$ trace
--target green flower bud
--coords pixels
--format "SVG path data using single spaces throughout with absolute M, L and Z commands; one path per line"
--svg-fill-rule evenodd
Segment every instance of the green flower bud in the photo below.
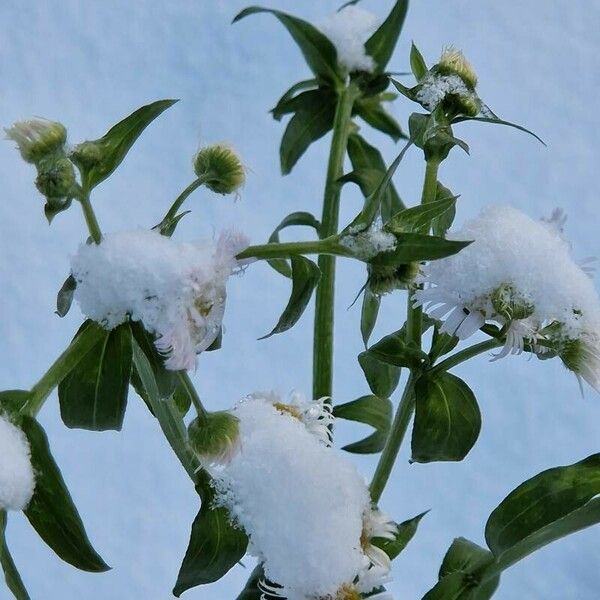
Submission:
M 534 311 L 534 306 L 516 294 L 512 286 L 505 284 L 499 287 L 492 293 L 491 300 L 494 311 L 499 315 L 503 317 L 508 321 L 525 319 L 531 316 Z
M 51 154 L 63 148 L 66 142 L 67 132 L 65 128 L 62 124 L 42 119 L 31 120 L 16 122 L 11 128 L 5 128 L 7 138 L 16 142 L 19 150 L 23 159 L 30 163 L 36 163 Z
M 222 144 L 215 144 L 201 149 L 195 156 L 193 162 L 194 170 L 197 176 L 206 180 L 205 185 L 214 192 L 221 194 L 230 194 L 235 192 L 245 183 L 245 171 L 242 163 L 239 157 L 233 149 L 226 145 Z
M 69 155 L 70 159 L 79 167 L 84 170 L 87 170 L 97 165 L 102 159 L 104 152 L 101 146 L 97 142 L 85 141 L 76 146 Z
M 227 411 L 218 411 L 199 416 L 191 422 L 188 428 L 190 446 L 203 463 L 228 463 L 238 450 L 239 444 L 239 421 L 234 415 Z
M 394 291 L 398 289 L 407 289 L 415 280 L 419 273 L 420 267 L 420 262 L 412 262 L 410 263 L 392 266 L 385 266 L 368 264 L 368 287 L 375 295 L 383 295 Z
M 452 47 L 449 47 L 444 50 L 436 67 L 438 72 L 444 75 L 449 75 L 453 74 L 457 75 L 463 80 L 466 85 L 472 89 L 476 87 L 478 79 L 477 75 L 472 66 L 461 51 Z
M 57 157 L 53 156 L 45 159 L 38 162 L 38 175 L 35 181 L 36 187 L 42 194 L 48 198 L 68 198 L 74 195 L 77 183 L 73 164 L 66 157 Z

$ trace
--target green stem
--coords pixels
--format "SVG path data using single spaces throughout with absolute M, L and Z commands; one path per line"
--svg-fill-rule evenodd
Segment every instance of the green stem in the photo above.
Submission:
M 433 375 L 437 373 L 446 371 L 478 355 L 503 345 L 503 341 L 495 338 L 490 339 L 468 347 L 456 353 L 429 369 L 428 373 Z
M 426 168 L 421 200 L 421 204 L 425 204 L 433 201 L 436 199 L 437 191 L 437 177 L 440 163 L 438 159 L 429 159 L 426 164 Z
M 90 200 L 90 194 L 88 189 L 84 188 L 79 195 L 79 199 L 90 235 L 95 243 L 98 244 L 102 241 L 102 236 L 100 228 L 92 206 Z
M 294 256 L 308 254 L 325 254 L 333 256 L 352 256 L 352 252 L 344 246 L 338 242 L 337 236 L 332 236 L 328 238 L 315 241 L 280 243 L 273 243 L 251 246 L 236 256 L 240 260 L 248 258 L 266 259 L 279 258 L 290 258 Z
M 390 476 L 400 448 L 403 441 L 414 410 L 415 399 L 414 388 L 418 376 L 413 373 L 411 373 L 407 382 L 394 419 L 391 430 L 381 455 L 372 481 L 370 487 L 372 501 L 376 504 L 379 500 Z
M 187 198 L 192 194 L 195 190 L 206 182 L 206 178 L 200 177 L 193 182 L 181 192 L 181 193 L 174 202 L 162 220 L 162 224 L 170 220 L 176 216 L 178 211 Z
M 207 412 L 201 401 L 199 396 L 187 372 L 180 372 L 179 375 L 180 382 L 194 406 L 199 417 L 205 416 Z
M 333 381 L 333 346 L 334 316 L 335 274 L 335 257 L 330 255 L 320 255 L 318 262 L 321 278 L 316 292 L 314 326 L 313 359 L 313 398 L 331 397 Z M 337 102 L 325 187 L 320 233 L 322 239 L 335 235 L 338 229 L 341 188 L 338 181 L 343 174 L 343 168 L 351 122 L 353 105 L 359 94 L 356 84 L 352 83 L 340 92 Z
M 24 413 L 34 417 L 37 414 L 45 401 L 51 393 L 91 349 L 100 342 L 105 332 L 101 327 L 94 325 L 90 325 L 75 338 L 64 352 L 57 359 L 43 376 L 31 389 L 31 395 L 23 409 Z

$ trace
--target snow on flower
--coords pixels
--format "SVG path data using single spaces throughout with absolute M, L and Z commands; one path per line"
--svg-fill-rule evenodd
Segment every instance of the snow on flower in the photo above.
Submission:
M 364 9 L 354 6 L 348 6 L 341 10 L 320 21 L 317 25 L 318 29 L 333 43 L 337 51 L 338 63 L 349 72 L 360 71 L 373 72 L 375 68 L 375 63 L 372 57 L 367 54 L 364 45 L 368 38 L 376 29 L 378 25 L 378 18 Z
M 429 263 L 423 269 L 422 283 L 427 287 L 414 293 L 415 304 L 425 306 L 432 318 L 445 319 L 443 330 L 464 339 L 476 332 L 485 322 L 492 321 L 504 328 L 506 343 L 499 356 L 522 352 L 527 344 L 535 352 L 555 351 L 574 372 L 600 391 L 600 301 L 590 276 L 573 260 L 570 243 L 561 235 L 565 216 L 557 212 L 549 221 L 536 221 L 516 209 L 505 206 L 491 206 L 484 209 L 478 217 L 466 222 L 462 229 L 449 233 L 449 239 L 474 240 L 472 244 L 453 256 Z
M 0 416 L 0 509 L 7 510 L 21 510 L 25 509 L 32 497 L 35 485 L 35 479 L 30 457 L 30 449 L 29 444 L 24 434 L 20 429 L 4 416 Z
M 383 252 L 391 252 L 397 247 L 397 239 L 393 234 L 383 230 L 378 225 L 367 230 L 349 234 L 342 237 L 340 243 L 347 248 L 356 256 L 362 260 L 367 260 Z
M 370 508 L 363 514 L 363 531 L 361 537 L 361 544 L 365 553 L 374 567 L 380 568 L 387 572 L 391 570 L 391 562 L 389 556 L 380 548 L 372 543 L 373 538 L 381 538 L 391 540 L 395 539 L 397 531 L 397 527 L 388 515 L 377 509 Z
M 211 469 L 216 493 L 216 505 L 227 507 L 235 524 L 244 529 L 250 539 L 250 547 L 264 565 L 266 579 L 276 585 L 264 583 L 264 593 L 292 600 L 351 600 L 380 586 L 383 579 L 370 576 L 359 590 L 357 586 L 370 570 L 371 562 L 363 549 L 365 515 L 371 510 L 369 493 L 365 482 L 353 465 L 311 433 L 302 420 L 293 416 L 290 411 L 280 409 L 272 396 L 258 393 L 248 397 L 231 411 L 239 420 L 240 450 L 227 465 Z M 303 406 L 304 401 L 297 401 L 286 406 Z M 368 524 L 379 520 L 367 519 Z
M 194 243 L 178 243 L 153 231 L 137 230 L 106 235 L 100 245 L 84 244 L 71 261 L 72 274 L 77 283 L 75 296 L 84 314 L 110 330 L 127 320 L 140 321 L 148 331 L 156 335 L 156 347 L 165 357 L 165 367 L 174 370 L 195 368 L 196 355 L 210 346 L 219 334 L 225 309 L 227 279 L 240 265 L 234 256 L 247 246 L 247 238 L 236 232 L 223 232 L 216 242 Z

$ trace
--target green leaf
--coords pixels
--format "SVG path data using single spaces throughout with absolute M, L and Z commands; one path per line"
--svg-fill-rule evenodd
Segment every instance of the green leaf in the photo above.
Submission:
M 400 367 L 382 362 L 376 358 L 373 354 L 368 351 L 364 351 L 358 355 L 358 360 L 372 393 L 382 398 L 389 398 L 396 388 L 399 382 L 401 371 Z
M 400 211 L 393 216 L 383 227 L 388 231 L 396 234 L 413 232 L 415 233 L 428 234 L 434 220 L 438 219 L 448 211 L 455 207 L 457 197 L 447 197 L 442 199 L 437 199 L 433 201 L 408 208 Z
M 307 79 L 299 82 L 290 87 L 282 96 L 278 101 L 275 107 L 270 111 L 274 119 L 278 121 L 281 120 L 282 116 L 296 110 L 294 109 L 290 110 L 290 101 L 297 97 L 297 93 L 300 92 L 318 87 L 318 81 L 315 79 Z
M 21 427 L 29 442 L 31 453 L 31 462 L 36 474 L 36 483 L 33 496 L 24 513 L 38 534 L 51 549 L 64 561 L 83 571 L 94 572 L 104 572 L 110 569 L 96 552 L 89 541 L 83 524 L 63 479 L 60 471 L 51 454 L 46 435 L 41 426 L 30 416 L 22 416 Z
M 396 234 L 397 242 L 396 248 L 393 251 L 383 252 L 377 255 L 369 261 L 375 265 L 390 266 L 428 260 L 434 260 L 453 255 L 457 253 L 472 242 L 468 241 L 447 240 L 440 237 L 414 233 L 402 233 Z
M 187 215 L 191 213 L 190 209 L 178 214 L 171 218 L 162 221 L 158 224 L 153 227 L 152 230 L 157 231 L 162 235 L 168 237 L 172 237 L 180 221 Z
M 290 299 L 277 324 L 271 332 L 259 339 L 265 339 L 275 334 L 281 333 L 293 327 L 302 315 L 310 300 L 313 292 L 319 281 L 321 273 L 316 264 L 302 256 L 295 256 L 291 258 L 292 270 L 292 287 Z
M 413 343 L 406 341 L 406 336 L 404 328 L 386 336 L 369 348 L 368 352 L 375 358 L 385 363 L 401 367 L 419 368 L 428 362 L 428 356 Z
M 360 135 L 354 133 L 349 136 L 347 149 L 350 160 L 357 176 L 353 181 L 358 184 L 365 198 L 373 194 L 388 171 L 382 156 L 377 148 L 367 143 Z M 387 221 L 392 214 L 405 207 L 392 182 L 390 182 L 381 201 L 381 210 L 382 220 Z
M 421 520 L 429 511 L 425 511 L 418 515 L 397 525 L 397 530 L 394 539 L 376 538 L 373 540 L 373 544 L 382 549 L 389 557 L 392 561 L 403 551 L 414 536 Z
M 72 304 L 73 298 L 77 283 L 73 276 L 70 274 L 66 279 L 59 291 L 57 295 L 56 308 L 56 314 L 61 317 L 64 317 L 69 311 Z
M 26 390 L 6 390 L 4 391 L 0 391 L 0 409 L 2 412 L 7 411 L 16 416 L 27 403 L 31 397 L 31 392 Z
M 324 136 L 332 127 L 335 114 L 335 97 L 326 89 L 309 96 L 304 96 L 304 103 L 290 120 L 283 135 L 280 147 L 280 156 L 281 170 L 284 175 L 289 174 L 299 159 L 313 142 Z
M 428 73 L 428 69 L 426 65 L 425 61 L 421 53 L 413 42 L 411 45 L 410 60 L 411 69 L 418 83 Z
M 335 417 L 367 424 L 375 428 L 375 432 L 366 438 L 343 447 L 342 449 L 349 452 L 361 454 L 376 453 L 383 449 L 391 426 L 393 408 L 391 402 L 387 399 L 383 399 L 373 395 L 367 395 L 350 402 L 333 407 L 333 413 Z
M 252 572 L 248 580 L 244 589 L 237 597 L 236 600 L 277 600 L 277 598 L 261 591 L 258 584 L 266 579 L 263 566 L 259 563 Z
M 85 142 L 86 145 L 94 144 L 97 155 L 97 159 L 88 164 L 78 161 L 82 175 L 83 185 L 89 189 L 93 188 L 110 176 L 123 160 L 134 143 L 149 124 L 167 109 L 179 100 L 168 99 L 154 102 L 138 109 L 114 126 L 101 138 L 92 142 Z
M 280 243 L 279 233 L 284 229 L 291 226 L 308 226 L 313 228 L 319 235 L 320 227 L 320 223 L 310 212 L 294 212 L 284 218 L 275 229 L 269 238 L 268 243 Z M 292 274 L 291 268 L 289 262 L 284 259 L 271 259 L 267 261 L 271 267 L 286 277 L 291 278 Z
M 439 580 L 435 587 L 424 596 L 423 600 L 489 600 L 497 589 L 499 582 L 499 575 L 484 583 L 480 583 L 480 572 L 487 566 L 493 563 L 494 559 L 492 553 L 485 549 L 464 538 L 456 538 L 453 542 L 446 554 L 439 572 Z
M 269 9 L 257 6 L 252 6 L 243 10 L 233 19 L 234 23 L 250 15 L 260 13 L 268 13 L 273 15 L 283 24 L 299 47 L 309 67 L 318 79 L 332 87 L 343 82 L 337 66 L 337 51 L 329 39 L 310 23 L 281 11 Z
M 370 291 L 367 286 L 364 291 L 361 313 L 361 319 L 360 328 L 363 342 L 366 348 L 370 337 L 375 326 L 380 307 L 381 297 Z
M 392 55 L 402 29 L 408 8 L 408 0 L 397 0 L 392 10 L 384 22 L 366 42 L 365 47 L 367 54 L 373 58 L 377 66 L 377 72 L 382 73 L 385 69 Z
M 500 563 L 506 568 L 538 549 L 555 540 L 594 524 L 600 523 L 600 483 L 600 454 L 595 454 L 573 465 L 552 468 L 544 471 L 523 483 L 507 496 L 491 514 L 487 523 L 485 534 L 488 545 Z
M 375 129 L 391 137 L 394 142 L 406 137 L 402 131 L 400 126 L 394 117 L 387 112 L 379 102 L 363 101 L 356 104 L 356 114 L 362 118 L 365 122 Z
M 214 492 L 210 484 L 208 475 L 204 472 L 200 472 L 201 477 L 197 489 L 202 501 L 200 510 L 192 525 L 189 544 L 178 575 L 177 581 L 172 593 L 178 598 L 185 591 L 196 586 L 215 582 L 225 575 L 244 556 L 248 543 L 248 539 L 244 532 L 232 526 L 226 509 L 213 507 Z
M 87 429 L 96 431 L 113 430 L 121 430 L 127 402 L 128 388 L 131 374 L 132 362 L 131 330 L 129 324 L 125 323 L 111 331 L 107 331 L 98 345 L 84 356 L 74 368 L 61 382 L 58 387 L 61 417 L 66 427 Z
M 8 548 L 5 537 L 5 533 L 7 518 L 6 511 L 0 510 L 0 563 L 2 567 L 7 586 L 12 593 L 16 600 L 31 600 L 28 594 Z
M 413 461 L 423 463 L 435 461 L 460 461 L 466 456 L 477 440 L 481 426 L 481 415 L 474 395 L 465 382 L 450 373 L 445 372 L 432 377 L 422 377 L 417 383 L 415 392 L 416 398 L 415 418 L 411 444 Z
M 532 136 L 545 146 L 547 145 L 541 138 L 531 131 L 522 126 L 515 124 L 511 122 L 494 117 L 490 117 L 484 116 L 474 117 L 462 116 L 454 119 L 451 123 L 458 123 L 466 121 L 475 121 L 484 122 L 503 125 L 511 127 L 528 134 Z
M 431 226 L 433 234 L 441 237 L 445 237 L 448 230 L 451 226 L 454 220 L 456 213 L 456 202 L 454 202 L 447 211 L 432 220 Z M 438 181 L 435 202 L 443 200 L 452 199 L 456 200 L 458 196 L 453 195 L 452 192 Z
M 440 357 L 452 351 L 460 341 L 458 337 L 447 333 L 441 332 L 439 327 L 437 324 L 434 329 L 431 348 L 429 355 L 431 362 L 434 363 Z

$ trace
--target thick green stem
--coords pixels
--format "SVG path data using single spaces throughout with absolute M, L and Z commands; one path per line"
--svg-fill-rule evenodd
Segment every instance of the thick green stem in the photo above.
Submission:
M 503 341 L 495 338 L 493 338 L 468 347 L 456 353 L 429 369 L 428 373 L 433 374 L 446 371 L 480 354 L 499 347 L 503 345 Z
M 88 230 L 93 240 L 96 244 L 100 243 L 102 239 L 101 231 L 96 217 L 90 201 L 90 195 L 88 189 L 83 189 L 79 197 L 79 201 L 82 207 Z
M 315 309 L 313 353 L 313 398 L 331 397 L 333 381 L 333 346 L 335 279 L 335 257 L 330 255 L 320 255 L 318 263 L 321 273 L 321 278 L 316 292 Z M 322 239 L 335 235 L 338 228 L 341 187 L 338 181 L 343 176 L 343 168 L 351 122 L 352 109 L 359 92 L 355 84 L 351 83 L 339 93 L 333 127 L 333 132 L 326 179 L 320 233 Z
M 437 191 L 437 177 L 440 162 L 436 159 L 430 159 L 426 164 L 426 168 L 421 200 L 421 204 L 425 204 L 433 201 L 436 199 Z
M 197 179 L 184 189 L 174 202 L 162 220 L 162 224 L 170 220 L 176 216 L 178 211 L 185 201 L 195 190 L 206 182 L 205 178 L 202 177 Z
M 338 242 L 337 236 L 329 237 L 331 238 L 314 241 L 281 243 L 273 243 L 251 246 L 236 256 L 240 260 L 250 258 L 264 259 L 281 258 L 290 258 L 294 256 L 309 254 L 324 254 L 334 256 L 342 256 L 351 257 L 353 252 Z
M 100 326 L 91 325 L 75 338 L 68 347 L 58 358 L 36 384 L 31 388 L 31 396 L 27 402 L 23 409 L 23 413 L 34 416 L 38 413 L 44 402 L 49 396 L 53 390 L 94 346 L 99 343 L 105 333 Z
M 198 416 L 200 417 L 205 416 L 207 412 L 201 401 L 199 396 L 190 378 L 188 373 L 184 371 L 179 373 L 179 377 L 181 385 L 182 385 L 195 408 Z
M 412 372 L 406 385 L 392 425 L 392 428 L 381 455 L 372 481 L 370 487 L 372 501 L 376 504 L 379 500 L 388 481 L 390 476 L 413 413 L 415 400 L 414 389 L 417 377 Z

